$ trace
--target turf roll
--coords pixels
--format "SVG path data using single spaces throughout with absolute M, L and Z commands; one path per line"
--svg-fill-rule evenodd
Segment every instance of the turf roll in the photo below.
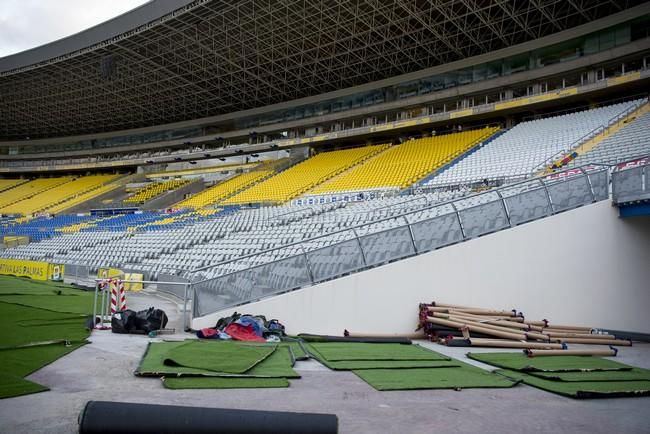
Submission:
M 328 434 L 338 432 L 338 419 L 336 415 L 328 414 L 279 412 L 162 405 L 142 404 L 100 401 L 89 401 L 82 410 L 79 419 L 79 432 L 83 434 L 108 433 L 177 433 L 181 432 L 202 433 L 243 433 Z

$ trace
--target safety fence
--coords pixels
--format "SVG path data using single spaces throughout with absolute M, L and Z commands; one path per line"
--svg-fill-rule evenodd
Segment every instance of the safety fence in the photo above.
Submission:
M 190 290 L 193 295 L 193 316 L 202 316 L 222 309 L 329 280 L 393 261 L 420 254 L 545 217 L 581 206 L 608 199 L 609 195 L 609 166 L 591 166 L 559 172 L 451 201 L 437 204 L 416 211 L 366 224 L 281 247 L 220 263 L 202 270 L 191 282 Z
M 646 157 L 619 166 L 612 174 L 612 199 L 615 204 L 622 204 L 637 201 L 647 200 L 650 199 L 650 157 Z

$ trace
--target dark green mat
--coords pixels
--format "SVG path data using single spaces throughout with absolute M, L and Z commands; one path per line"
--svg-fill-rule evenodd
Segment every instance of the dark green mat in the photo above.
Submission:
M 298 361 L 305 360 L 309 359 L 309 355 L 307 354 L 305 344 L 301 342 L 295 341 L 282 341 L 281 345 L 285 346 L 290 347 L 294 358 L 294 360 Z
M 418 345 L 409 345 L 389 343 L 349 343 L 309 343 L 307 349 L 318 358 L 331 362 L 344 361 L 396 361 L 435 360 L 439 361 L 446 360 L 450 360 L 449 358 Z
M 43 281 L 32 280 L 27 278 L 19 278 L 12 276 L 0 275 L 0 295 L 5 294 L 21 294 L 34 295 L 38 294 L 47 295 L 51 295 L 56 292 L 60 292 L 64 294 L 78 294 L 83 292 L 75 288 L 70 285 L 59 282 Z
M 20 376 L 18 376 L 0 373 L 0 399 L 9 397 L 20 396 L 49 390 L 48 388 L 39 384 L 26 380 Z
M 628 370 L 633 368 L 618 362 L 598 357 L 586 356 L 548 356 L 528 358 L 524 353 L 468 353 L 467 356 L 472 359 L 505 369 L 524 371 L 557 372 L 611 371 Z
M 90 332 L 85 328 L 87 316 L 92 312 L 92 298 L 88 293 L 48 282 L 38 282 L 12 277 L 0 276 L 0 361 L 2 372 L 0 379 L 0 397 L 3 398 L 47 390 L 47 388 L 22 378 L 65 355 L 84 344 Z M 67 348 L 61 341 L 69 341 L 73 344 Z
M 217 372 L 236 374 L 243 374 L 268 357 L 274 352 L 277 346 L 276 344 L 253 344 L 228 341 L 224 342 L 216 341 L 195 341 L 188 341 L 183 344 L 168 351 L 163 364 L 170 366 L 181 366 Z
M 567 372 L 537 372 L 533 371 L 527 373 L 533 376 L 552 381 L 573 382 L 588 382 L 611 381 L 650 381 L 650 370 L 634 368 L 630 370 L 608 371 Z
M 494 372 L 511 379 L 522 381 L 527 384 L 537 388 L 568 397 L 581 399 L 647 396 L 650 396 L 650 381 L 617 381 L 575 382 L 553 381 L 544 379 L 522 372 L 511 370 L 498 370 Z
M 285 378 L 259 378 L 225 377 L 211 377 L 207 378 L 187 377 L 179 378 L 163 378 L 162 381 L 165 388 L 172 389 L 224 389 L 247 388 L 278 388 L 289 387 L 289 381 Z
M 516 383 L 505 378 L 473 366 L 458 362 L 461 367 L 396 369 L 376 369 L 356 370 L 352 371 L 378 391 L 402 390 L 435 389 L 495 388 L 508 388 L 514 386 Z
M 243 374 L 237 374 L 221 373 L 213 371 L 182 366 L 170 366 L 164 364 L 164 360 L 167 356 L 168 352 L 187 343 L 186 341 L 178 342 L 154 342 L 150 343 L 134 375 L 143 376 L 184 376 L 228 376 L 300 378 L 300 375 L 296 371 L 292 369 L 292 363 L 288 348 L 289 347 L 282 344 L 268 357 Z
M 381 360 L 377 361 L 369 360 L 361 360 L 330 362 L 326 360 L 318 360 L 332 370 L 346 370 L 369 369 L 398 369 L 421 368 L 458 367 L 459 365 L 455 361 L 439 360 L 389 360 L 385 361 Z

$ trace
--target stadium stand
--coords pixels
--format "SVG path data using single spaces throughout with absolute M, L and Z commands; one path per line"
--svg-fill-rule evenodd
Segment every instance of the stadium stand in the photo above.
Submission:
M 21 184 L 28 182 L 28 180 L 20 179 L 0 179 L 0 192 L 13 188 Z
M 363 147 L 320 153 L 274 176 L 267 180 L 224 201 L 224 204 L 269 203 L 283 203 L 307 191 L 312 188 L 387 149 L 389 145 L 374 145 Z
M 66 177 L 60 178 L 53 178 L 48 180 L 51 188 L 45 189 L 28 197 L 23 198 L 0 208 L 0 212 L 7 214 L 15 214 L 30 215 L 43 212 L 54 212 L 51 210 L 61 211 L 69 207 L 68 201 L 74 200 L 74 203 L 78 203 L 76 199 L 78 195 L 88 193 L 96 190 L 106 183 L 115 179 L 116 175 L 92 175 L 75 178 Z M 83 200 L 88 200 L 85 196 Z
M 0 213 L 8 213 L 3 209 L 9 206 L 20 201 L 31 197 L 72 180 L 70 177 L 59 177 L 55 178 L 42 178 L 33 180 L 23 184 L 4 192 L 0 198 Z
M 650 142 L 648 139 L 648 132 L 650 129 L 650 108 L 647 103 L 645 107 L 645 113 L 641 114 L 626 126 L 603 140 L 587 153 L 581 154 L 574 160 L 572 161 L 571 165 L 576 166 L 592 163 L 602 163 L 613 164 L 629 160 L 636 157 L 640 157 L 650 155 Z
M 183 208 L 198 209 L 214 205 L 218 203 L 224 199 L 273 174 L 273 170 L 256 170 L 247 172 L 234 176 L 182 201 L 174 206 L 178 208 Z
M 79 225 L 90 218 L 89 216 L 64 215 L 48 218 L 37 218 L 20 224 L 0 225 L 0 235 L 4 236 L 9 233 L 13 236 L 28 236 L 31 242 L 36 242 L 59 235 L 58 229 L 65 226 L 75 225 Z
M 328 181 L 311 190 L 309 194 L 318 194 L 332 192 L 366 190 L 389 188 L 405 188 L 452 160 L 497 131 L 493 126 L 481 129 L 411 140 L 393 147 L 370 161 Z
M 182 179 L 173 179 L 173 180 L 158 182 L 153 182 L 136 190 L 133 195 L 124 200 L 124 204 L 141 204 L 170 191 L 177 189 L 190 182 L 190 180 Z
M 451 166 L 424 184 L 428 186 L 439 186 L 478 182 L 485 180 L 523 179 L 534 173 L 555 157 L 578 146 L 586 135 L 599 127 L 606 125 L 620 113 L 646 101 L 636 100 L 593 109 L 520 123 L 497 138 Z

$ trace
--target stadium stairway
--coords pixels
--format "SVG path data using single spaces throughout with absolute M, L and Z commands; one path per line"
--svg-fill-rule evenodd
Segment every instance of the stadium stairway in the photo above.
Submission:
M 602 142 L 615 135 L 621 130 L 631 125 L 635 121 L 650 111 L 650 102 L 638 106 L 628 114 L 604 127 L 601 132 L 582 143 L 556 160 L 551 164 L 536 174 L 541 175 L 550 173 L 554 170 L 559 169 L 569 164 L 575 159 L 579 157 L 585 161 L 589 161 L 589 152 L 598 147 Z

